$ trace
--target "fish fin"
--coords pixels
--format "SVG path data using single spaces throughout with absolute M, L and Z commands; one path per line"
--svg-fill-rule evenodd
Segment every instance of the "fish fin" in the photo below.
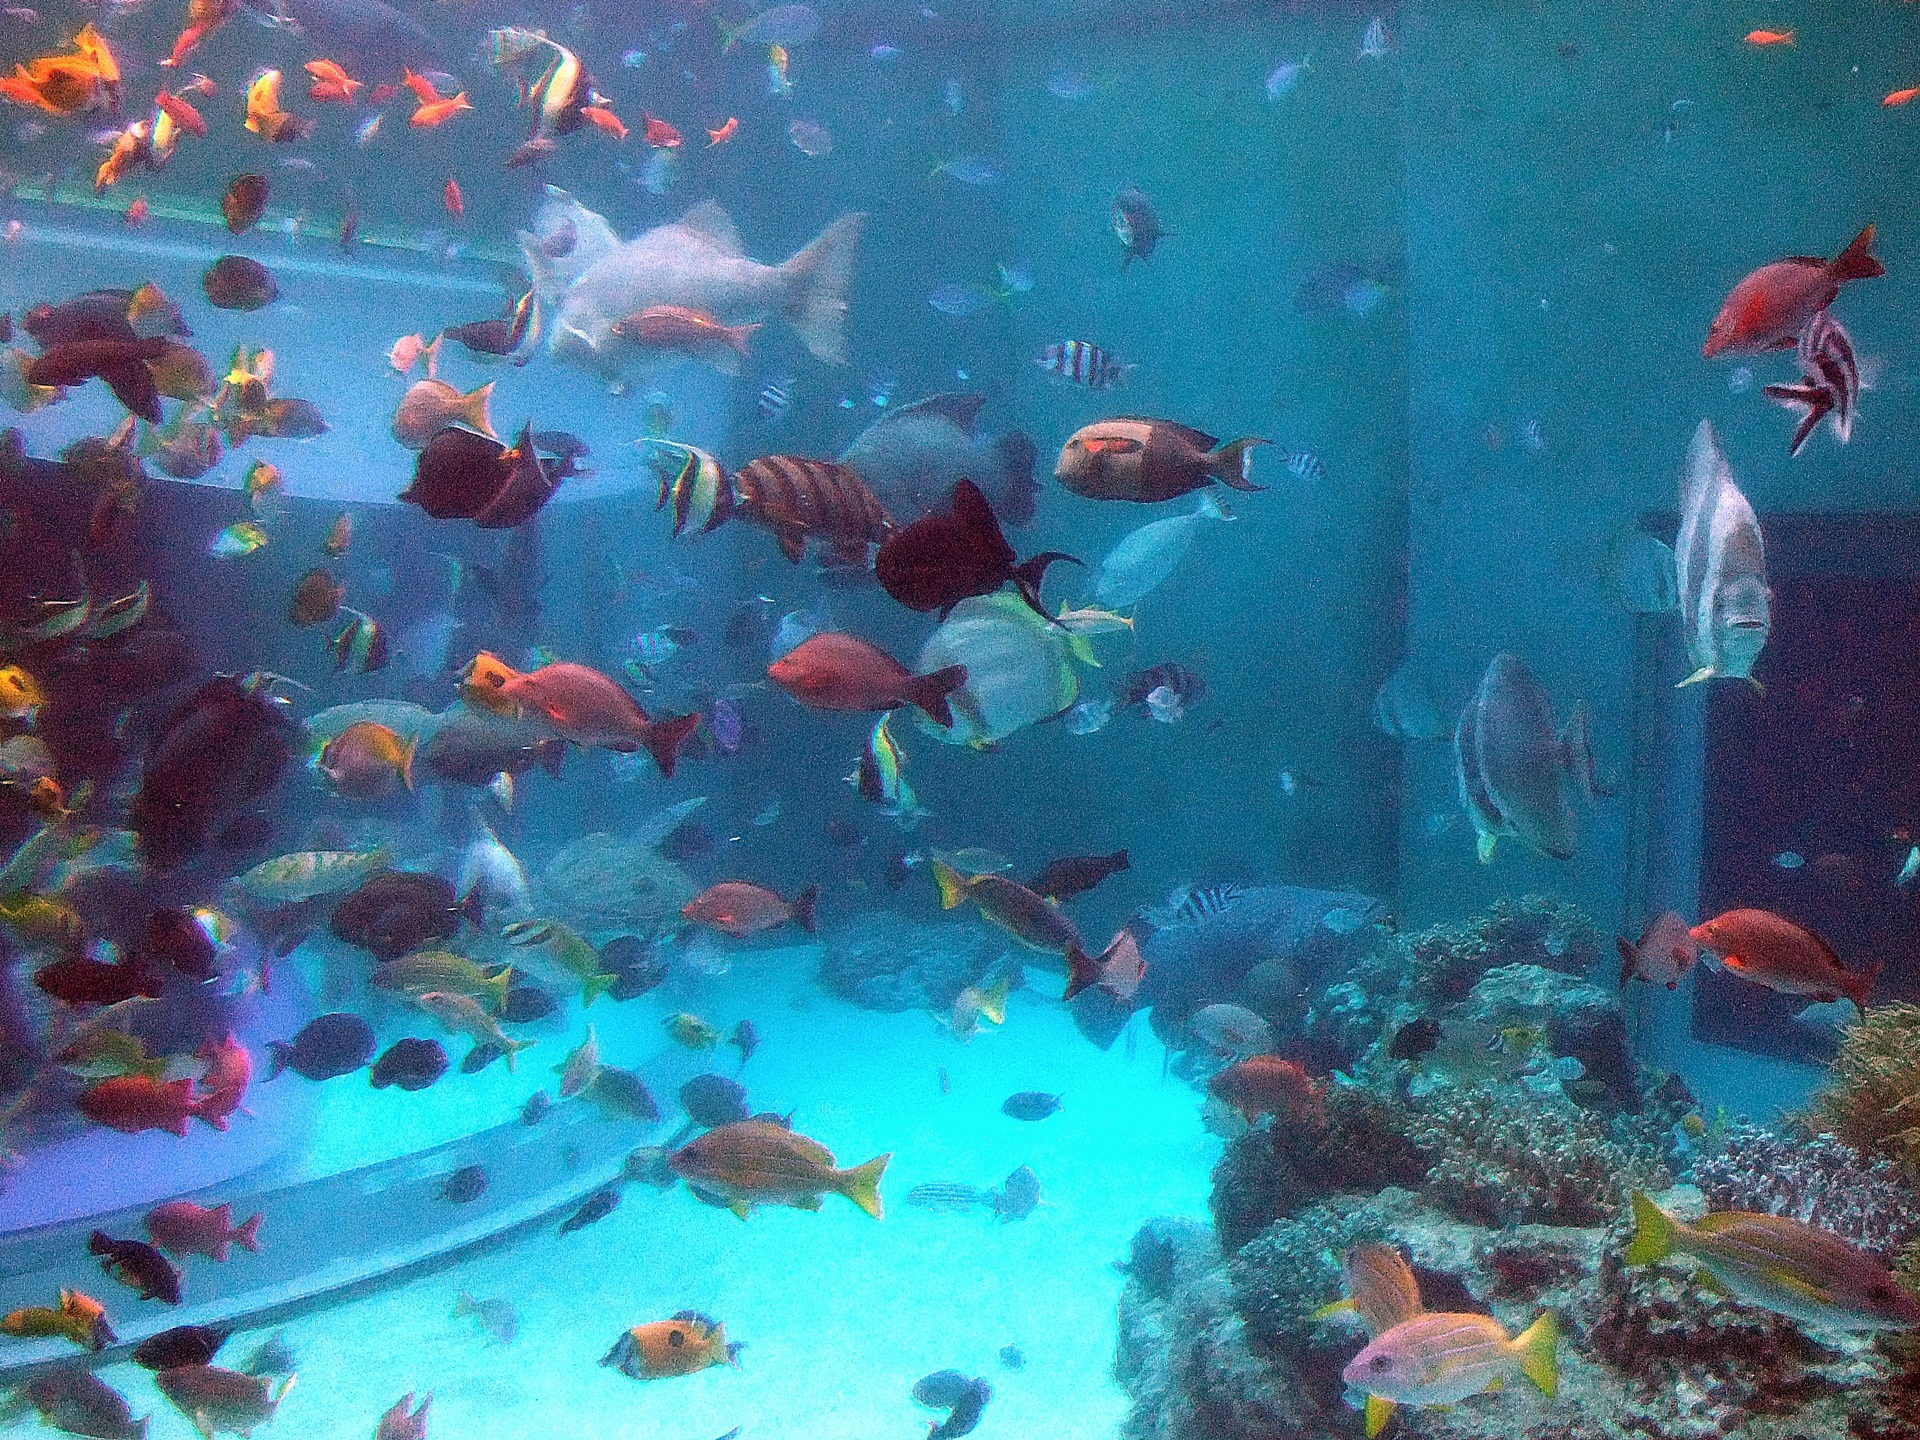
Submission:
M 1589 717 L 1584 701 L 1576 704 L 1559 736 L 1560 759 L 1563 769 L 1571 776 L 1581 793 L 1590 804 L 1602 793 L 1597 777 L 1597 766 L 1592 752 Z
M 1521 1372 L 1548 1398 L 1553 1398 L 1557 1391 L 1557 1345 L 1559 1337 L 1559 1327 L 1552 1310 L 1543 1310 L 1537 1319 L 1514 1340 Z
M 1851 280 L 1880 277 L 1886 273 L 1883 265 L 1870 253 L 1875 236 L 1876 226 L 1870 222 L 1828 266 L 1830 278 L 1837 283 L 1844 283 Z
M 986 400 L 983 395 L 968 393 L 940 392 L 915 402 L 890 409 L 887 418 L 896 421 L 902 417 L 921 415 L 935 415 L 946 419 L 963 431 L 972 432 Z
M 460 900 L 456 908 L 457 914 L 477 929 L 485 930 L 485 898 L 480 886 L 476 883 Z
M 878 1183 L 892 1155 L 888 1153 L 877 1156 L 861 1165 L 839 1173 L 842 1194 L 876 1220 L 883 1218 L 883 1207 L 878 1191 Z
M 460 417 L 464 422 L 489 439 L 498 439 L 492 423 L 489 412 L 489 402 L 496 382 L 491 381 L 463 398 L 458 408 Z
M 679 749 L 698 726 L 700 718 L 697 713 L 649 721 L 644 734 L 644 742 L 663 778 L 670 780 L 673 776 Z
M 968 671 L 964 665 L 951 665 L 922 676 L 913 677 L 909 699 L 941 727 L 950 729 L 954 723 L 947 697 L 967 683 Z
M 503 967 L 496 975 L 487 978 L 483 983 L 483 987 L 495 1003 L 496 1011 L 504 1010 L 507 1003 L 513 971 L 511 964 Z
M 1254 447 L 1269 444 L 1266 440 L 1255 437 L 1245 437 L 1225 442 L 1207 455 L 1208 473 L 1229 487 L 1248 492 L 1259 492 L 1266 488 L 1250 481 L 1251 453 Z
M 945 861 L 936 858 L 932 861 L 931 868 L 939 893 L 942 910 L 950 910 L 958 906 L 965 898 L 967 887 L 966 878 Z
M 817 884 L 808 886 L 795 897 L 790 906 L 790 919 L 810 934 L 815 932 L 815 909 L 820 892 L 820 888 Z
M 1635 976 L 1638 970 L 1638 953 L 1633 943 L 1623 937 L 1616 937 L 1616 944 L 1622 961 L 1619 977 L 1619 983 L 1623 988 L 1629 980 Z
M 1367 1396 L 1365 1408 L 1365 1435 L 1371 1440 L 1382 1432 L 1390 1420 L 1395 1408 L 1395 1403 L 1380 1396 L 1371 1394 Z
M 1629 1267 L 1651 1264 L 1670 1255 L 1673 1247 L 1674 1223 L 1643 1191 L 1635 1190 L 1631 1196 L 1635 1225 L 1634 1234 L 1623 1255 L 1623 1263 Z
M 1714 678 L 1718 673 L 1715 667 L 1710 664 L 1699 668 L 1686 678 L 1676 684 L 1676 688 L 1684 688 Z
M 746 1221 L 750 1215 L 751 1205 L 744 1197 L 737 1197 L 726 1206 L 741 1221 Z
M 1310 1312 L 1308 1319 L 1322 1320 L 1345 1314 L 1357 1313 L 1354 1302 L 1349 1298 L 1328 1303 Z
M 1082 992 L 1098 982 L 1102 972 L 1100 962 L 1088 955 L 1082 946 L 1076 942 L 1070 942 L 1065 952 L 1069 972 L 1067 982 L 1061 998 L 1063 1002 L 1069 1002 Z
M 259 1253 L 258 1234 L 263 1215 L 257 1212 L 231 1233 L 227 1239 L 252 1253 Z
M 508 1071 L 512 1073 L 516 1069 L 515 1060 L 517 1055 L 520 1051 L 531 1048 L 538 1042 L 531 1040 L 517 1040 L 509 1039 L 504 1048 L 504 1057 L 506 1061 Z
M 1019 594 L 1033 610 L 1051 623 L 1058 623 L 1047 610 L 1041 600 L 1041 589 L 1046 571 L 1051 564 L 1064 561 L 1084 568 L 1084 562 L 1070 554 L 1049 551 L 1041 553 L 1014 567 L 1013 578 Z
M 419 737 L 417 733 L 408 740 L 402 755 L 399 774 L 405 789 L 410 792 L 414 790 L 414 765 L 419 744 Z
M 618 977 L 610 972 L 597 971 L 582 981 L 582 988 L 581 992 L 583 1009 L 590 1006 L 594 1001 L 609 990 Z
M 775 536 L 780 551 L 791 563 L 798 564 L 805 557 L 805 533 L 797 528 L 783 528 Z
M 845 322 L 849 307 L 848 298 L 860 239 L 867 218 L 864 212 L 852 212 L 832 222 L 813 241 L 778 267 L 787 293 L 785 317 L 808 350 L 817 358 L 830 363 L 846 364 L 849 358 Z

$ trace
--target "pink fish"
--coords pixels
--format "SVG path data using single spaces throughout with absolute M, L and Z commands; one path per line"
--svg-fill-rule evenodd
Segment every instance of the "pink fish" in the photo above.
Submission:
M 1616 942 L 1622 960 L 1620 983 L 1624 986 L 1629 979 L 1636 978 L 1674 990 L 1699 957 L 1699 946 L 1690 934 L 1686 920 L 1669 910 L 1648 923 L 1637 943 L 1620 936 Z
M 210 1040 L 201 1047 L 198 1057 L 207 1067 L 201 1079 L 202 1092 L 193 1108 L 193 1114 L 217 1130 L 227 1131 L 229 1118 L 240 1108 L 253 1071 L 250 1053 L 229 1031 L 218 1044 Z
M 258 1232 L 262 1217 L 258 1212 L 237 1228 L 232 1225 L 230 1204 L 207 1208 L 190 1201 L 179 1200 L 162 1203 L 148 1212 L 144 1220 L 147 1233 L 158 1247 L 177 1256 L 193 1254 L 224 1262 L 228 1257 L 230 1245 L 236 1243 L 251 1252 L 258 1252 Z
M 518 672 L 488 652 L 481 652 L 469 666 L 462 688 L 468 699 L 496 712 L 531 712 L 559 737 L 577 744 L 627 753 L 647 749 L 665 779 L 673 775 L 679 748 L 699 725 L 699 715 L 650 717 L 618 683 L 595 669 L 570 662 L 552 662 L 530 672 Z

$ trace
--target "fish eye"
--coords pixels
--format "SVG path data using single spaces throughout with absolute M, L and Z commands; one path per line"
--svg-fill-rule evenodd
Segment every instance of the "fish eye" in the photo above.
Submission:
M 1369 1368 L 1377 1374 L 1391 1369 L 1392 1365 L 1391 1357 L 1383 1353 L 1372 1357 L 1369 1363 Z
M 668 1333 L 668 1344 L 672 1347 L 680 1347 L 684 1345 L 686 1339 L 685 1332 L 675 1328 Z

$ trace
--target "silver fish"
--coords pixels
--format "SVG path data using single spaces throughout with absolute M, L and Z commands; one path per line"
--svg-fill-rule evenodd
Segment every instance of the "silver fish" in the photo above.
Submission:
M 1480 860 L 1491 860 L 1498 837 L 1513 836 L 1554 859 L 1571 860 L 1578 837 L 1578 819 L 1566 793 L 1572 787 L 1591 802 L 1597 791 L 1585 706 L 1577 704 L 1565 727 L 1557 731 L 1552 701 L 1528 667 L 1515 656 L 1496 654 L 1457 725 L 1455 739 L 1455 772 L 1462 803 L 1477 832 Z
M 1693 670 L 1682 686 L 1718 677 L 1748 679 L 1770 633 L 1770 590 L 1767 583 L 1763 537 L 1751 504 L 1738 488 L 1710 422 L 1702 420 L 1690 444 L 1681 492 L 1681 518 L 1676 547 L 1682 625 Z
M 1002 521 L 1019 527 L 1032 520 L 1037 489 L 1033 473 L 1036 449 L 1025 434 L 1017 430 L 990 442 L 976 428 L 984 400 L 980 395 L 943 393 L 903 406 L 888 409 L 852 442 L 840 460 L 860 475 L 900 525 L 946 503 L 957 480 L 968 477 L 978 484 Z

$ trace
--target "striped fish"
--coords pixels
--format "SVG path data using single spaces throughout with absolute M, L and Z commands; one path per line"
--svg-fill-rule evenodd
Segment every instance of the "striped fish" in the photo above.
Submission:
M 760 393 L 757 400 L 758 409 L 763 418 L 771 424 L 782 418 L 792 404 L 791 381 L 774 381 L 765 386 Z
M 949 1213 L 965 1213 L 975 1207 L 991 1203 L 994 1192 L 959 1182 L 929 1182 L 914 1187 L 906 1194 L 905 1203 L 910 1207 Z
M 1282 459 L 1285 466 L 1292 475 L 1309 483 L 1318 483 L 1325 480 L 1327 472 L 1323 463 L 1317 455 L 1308 451 L 1292 451 L 1283 453 Z
M 661 481 L 656 510 L 664 509 L 672 501 L 675 538 L 691 533 L 705 533 L 731 517 L 735 501 L 735 492 L 719 462 L 711 454 L 681 442 L 653 440 L 651 453 Z M 671 469 L 660 461 L 676 452 L 683 458 L 677 468 Z
M 1067 340 L 1047 345 L 1036 359 L 1036 363 L 1051 374 L 1070 383 L 1093 389 L 1111 388 L 1123 380 L 1135 366 L 1120 363 L 1096 344 L 1081 340 Z
M 868 546 L 882 543 L 894 530 L 894 523 L 868 486 L 853 469 L 838 463 L 787 455 L 756 458 L 734 474 L 732 485 L 738 512 L 774 535 L 784 556 L 798 564 L 810 537 L 830 543 L 852 562 L 866 564 Z

